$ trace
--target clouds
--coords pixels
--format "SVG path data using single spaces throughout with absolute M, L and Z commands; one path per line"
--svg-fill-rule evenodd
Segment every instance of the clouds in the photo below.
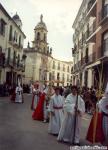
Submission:
M 19 1 L 13 0 L 1 0 L 1 2 L 9 13 L 14 12 L 15 14 L 16 10 L 21 17 L 23 24 L 23 29 L 27 37 L 25 44 L 26 45 L 28 40 L 31 41 L 33 40 L 34 36 L 34 32 L 33 30 L 37 23 L 39 22 L 40 18 L 40 14 L 43 14 L 43 19 L 47 26 L 48 30 L 48 42 L 51 47 L 53 47 L 54 52 L 53 52 L 55 57 L 62 59 L 71 59 L 71 55 L 72 39 L 72 32 L 73 34 L 72 28 L 72 24 L 76 16 L 78 10 L 81 4 L 82 0 L 38 0 L 17 0 Z

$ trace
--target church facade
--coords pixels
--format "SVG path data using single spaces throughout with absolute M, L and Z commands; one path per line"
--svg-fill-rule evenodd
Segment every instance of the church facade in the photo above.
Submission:
M 71 70 L 72 62 L 65 62 L 58 60 L 54 58 L 53 59 L 52 52 L 52 48 L 49 48 L 47 40 L 47 35 L 48 31 L 46 25 L 43 20 L 43 15 L 40 16 L 40 21 L 36 26 L 34 30 L 34 39 L 32 43 L 32 47 L 31 48 L 29 42 L 27 48 L 24 49 L 24 52 L 27 56 L 26 62 L 25 75 L 25 83 L 28 84 L 31 82 L 39 81 L 40 82 L 49 82 L 53 81 L 55 85 L 62 84 L 67 85 L 67 80 L 69 85 L 71 81 Z M 69 68 L 70 72 L 68 72 L 68 70 L 65 72 L 63 72 L 63 64 L 65 64 L 65 66 Z M 63 79 L 63 76 L 66 76 L 62 73 L 67 74 L 68 81 L 67 79 L 65 83 Z M 54 67 L 54 62 L 55 64 L 55 70 Z

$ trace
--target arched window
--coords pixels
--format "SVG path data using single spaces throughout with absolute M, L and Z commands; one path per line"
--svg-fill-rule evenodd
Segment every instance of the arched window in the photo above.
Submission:
M 37 35 L 37 40 L 40 40 L 40 32 L 38 32 Z

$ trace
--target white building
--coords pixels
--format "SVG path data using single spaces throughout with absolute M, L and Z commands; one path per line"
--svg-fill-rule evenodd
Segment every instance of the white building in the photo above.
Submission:
M 24 75 L 24 70 L 25 60 L 26 56 L 23 55 L 23 45 L 25 37 L 25 35 L 22 31 L 22 22 L 20 18 L 17 14 L 12 17 L 11 17 L 5 9 L 0 2 L 0 84 L 1 84 L 5 82 L 8 84 L 17 84 L 19 79 L 20 81 L 21 79 L 21 83 L 22 82 Z

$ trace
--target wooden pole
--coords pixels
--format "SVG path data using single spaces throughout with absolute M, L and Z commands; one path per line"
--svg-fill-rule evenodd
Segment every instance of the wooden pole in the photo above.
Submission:
M 76 100 L 75 109 L 74 122 L 74 130 L 72 142 L 74 145 L 75 138 L 76 128 L 77 116 L 78 104 L 78 90 L 77 92 Z
M 103 80 L 102 82 L 103 72 L 103 61 L 102 63 L 102 67 L 100 72 L 98 67 L 97 69 L 99 74 L 99 82 L 98 86 L 99 84 L 98 97 L 98 102 L 100 99 L 100 97 L 102 93 L 102 88 Z M 93 124 L 94 125 L 93 128 L 94 126 L 93 131 L 93 143 L 95 143 L 96 139 L 96 130 L 97 126 L 98 114 L 98 109 L 96 108 L 94 121 Z

